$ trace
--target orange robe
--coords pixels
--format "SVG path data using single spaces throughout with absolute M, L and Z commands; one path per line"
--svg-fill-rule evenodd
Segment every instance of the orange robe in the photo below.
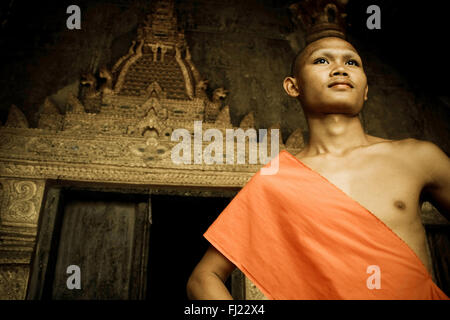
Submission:
M 283 150 L 278 155 L 279 171 L 272 175 L 262 175 L 259 170 L 239 192 L 205 233 L 205 238 L 217 249 L 232 262 L 270 299 L 298 300 L 305 299 L 449 299 L 433 281 L 425 266 L 409 246 L 378 218 L 318 173 L 305 166 L 298 158 Z M 270 167 L 270 162 L 263 167 Z

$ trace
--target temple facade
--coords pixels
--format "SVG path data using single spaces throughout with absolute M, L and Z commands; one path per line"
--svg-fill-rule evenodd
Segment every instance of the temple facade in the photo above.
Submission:
M 230 119 L 230 107 L 222 102 L 229 92 L 226 88 L 208 88 L 208 80 L 202 76 L 193 62 L 185 35 L 178 25 L 173 1 L 159 1 L 139 26 L 126 54 L 110 65 L 101 66 L 96 72 L 80 74 L 80 91 L 68 98 L 64 112 L 48 96 L 36 127 L 31 127 L 24 113 L 16 106 L 11 106 L 7 121 L 0 126 L 0 299 L 147 299 L 158 274 L 148 275 L 153 270 L 150 259 L 164 259 L 164 254 L 152 258 L 152 243 L 161 241 L 161 250 L 171 250 L 168 239 L 156 238 L 158 214 L 168 219 L 164 232 L 171 233 L 170 220 L 177 220 L 169 204 L 176 198 L 169 198 L 160 208 L 157 204 L 159 195 L 176 197 L 221 198 L 231 199 L 265 163 L 261 161 L 251 163 L 252 146 L 245 148 L 244 163 L 238 163 L 239 153 L 233 137 L 233 160 L 229 161 L 176 163 L 171 156 L 180 141 L 173 131 L 183 128 L 192 142 L 189 146 L 192 156 L 201 156 L 211 143 L 202 137 L 210 128 L 221 132 L 222 145 L 226 146 L 227 129 L 239 134 L 256 132 L 254 112 L 250 112 L 239 121 L 239 126 L 233 126 Z M 303 136 L 300 127 L 284 140 L 281 136 L 280 123 L 273 123 L 265 137 L 259 134 L 254 149 L 270 154 L 272 129 L 278 129 L 278 151 L 286 150 L 295 155 L 304 147 Z M 341 19 L 343 13 L 338 1 L 317 1 L 322 8 L 312 7 L 311 1 L 304 1 L 302 5 L 292 7 L 302 24 L 310 25 L 309 17 L 323 18 L 326 23 L 330 23 L 329 15 Z M 232 275 L 229 287 L 234 297 L 241 299 L 264 299 L 263 294 L 238 271 Z M 80 264 L 83 291 L 67 289 L 67 267 Z M 425 224 L 436 225 L 448 223 L 428 204 L 424 205 L 422 217 Z M 339 29 L 314 27 L 317 32 L 339 35 L 343 32 Z M 201 122 L 201 146 L 195 146 L 196 126 Z M 198 262 L 200 258 L 187 252 L 184 256 Z M 194 219 L 195 212 L 176 208 Z M 194 205 L 207 208 L 207 201 L 200 200 Z M 213 221 L 205 219 L 204 226 Z

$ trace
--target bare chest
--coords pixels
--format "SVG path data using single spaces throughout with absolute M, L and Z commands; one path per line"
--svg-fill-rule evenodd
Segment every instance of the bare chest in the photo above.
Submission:
M 300 159 L 303 163 L 321 175 L 381 220 L 413 250 L 432 275 L 431 260 L 428 251 L 425 230 L 421 221 L 420 214 L 419 199 L 423 184 L 420 171 L 406 164 L 401 159 L 382 156 L 380 157 L 356 157 L 331 161 L 325 161 L 321 159 Z
M 403 162 L 387 157 L 356 157 L 331 161 L 305 159 L 301 161 L 315 171 L 321 175 L 384 222 L 389 227 L 399 235 L 403 235 L 413 225 L 417 228 L 420 221 L 419 199 L 422 187 L 422 180 L 416 169 L 406 166 Z

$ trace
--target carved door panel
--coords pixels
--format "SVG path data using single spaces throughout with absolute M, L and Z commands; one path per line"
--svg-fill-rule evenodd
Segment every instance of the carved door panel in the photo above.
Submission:
M 150 208 L 148 195 L 128 195 L 116 193 L 72 191 L 64 193 L 61 207 L 53 224 L 53 228 L 43 226 L 43 232 L 53 233 L 52 247 L 47 256 L 47 270 L 40 276 L 44 279 L 36 287 L 43 286 L 42 295 L 36 294 L 28 296 L 32 298 L 71 299 L 141 299 L 145 293 L 145 278 L 148 242 Z

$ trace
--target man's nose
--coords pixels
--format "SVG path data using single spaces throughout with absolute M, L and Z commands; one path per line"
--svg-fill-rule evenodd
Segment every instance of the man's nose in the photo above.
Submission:
M 331 71 L 331 76 L 348 76 L 348 74 L 345 69 L 342 65 L 340 65 L 338 66 Z

